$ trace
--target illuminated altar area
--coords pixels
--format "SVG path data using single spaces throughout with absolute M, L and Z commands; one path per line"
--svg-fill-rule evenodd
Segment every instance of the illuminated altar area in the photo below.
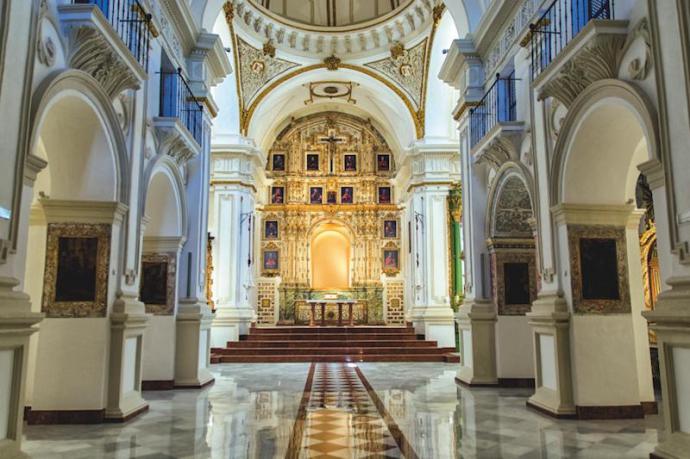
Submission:
M 308 300 L 355 300 L 355 324 L 403 323 L 403 302 L 401 281 L 397 281 L 401 265 L 400 234 L 400 210 L 394 202 L 395 191 L 391 183 L 396 171 L 394 158 L 385 140 L 370 122 L 351 115 L 331 112 L 325 112 L 294 120 L 279 134 L 268 155 L 266 173 L 269 185 L 266 190 L 266 205 L 259 209 L 257 220 L 260 228 L 260 275 L 257 285 L 257 324 L 308 324 L 310 311 Z M 337 306 L 330 303 L 324 312 L 330 324 L 337 317 Z M 274 307 L 276 289 L 279 308 Z M 389 304 L 384 309 L 384 298 Z

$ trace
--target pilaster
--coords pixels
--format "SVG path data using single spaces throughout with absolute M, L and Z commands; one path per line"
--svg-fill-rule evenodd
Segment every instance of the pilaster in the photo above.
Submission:
M 416 146 L 411 158 L 411 176 L 408 188 L 410 196 L 410 206 L 414 223 L 413 248 L 414 266 L 411 275 L 414 287 L 410 317 L 418 334 L 424 334 L 427 340 L 436 340 L 440 347 L 455 348 L 455 331 L 453 313 L 450 302 L 449 255 L 449 213 L 447 200 L 451 186 L 459 180 L 459 164 L 456 146 L 421 143 Z
M 690 449 L 690 393 L 688 389 L 690 381 L 690 277 L 677 277 L 666 280 L 671 289 L 663 292 L 658 296 L 655 310 L 643 312 L 643 316 L 649 321 L 651 329 L 656 333 L 659 355 L 662 391 L 664 396 L 662 401 L 665 425 L 665 436 L 655 449 L 653 456 L 665 458 L 678 458 L 687 457 L 687 453 Z
M 199 388 L 211 383 L 214 379 L 208 369 L 210 361 L 211 327 L 212 315 L 206 304 L 192 299 L 180 300 L 177 316 L 176 337 L 175 382 L 175 387 L 192 387 Z
M 0 387 L 4 388 L 0 394 L 8 402 L 7 409 L 0 412 L 0 456 L 12 458 L 17 457 L 24 457 L 20 451 L 22 436 L 25 393 L 24 394 L 29 348 L 29 338 L 37 329 L 33 327 L 42 320 L 43 314 L 31 312 L 31 305 L 29 296 L 24 293 L 13 290 L 20 284 L 16 278 L 0 277 Z M 9 391 L 8 395 L 5 390 Z
M 251 324 L 255 321 L 256 313 L 252 304 L 256 288 L 254 280 L 256 254 L 254 248 L 258 226 L 255 212 L 257 197 L 257 189 L 263 181 L 264 155 L 254 146 L 251 140 L 244 144 L 225 145 L 214 148 L 212 167 L 212 178 L 214 205 L 212 218 L 214 222 L 214 288 L 213 295 L 216 308 L 211 330 L 211 343 L 213 347 L 225 347 L 227 342 L 240 340 L 240 336 L 248 334 Z

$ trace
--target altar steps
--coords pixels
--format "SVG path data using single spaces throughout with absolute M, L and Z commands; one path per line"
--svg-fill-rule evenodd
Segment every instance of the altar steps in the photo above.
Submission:
M 426 341 L 415 333 L 414 328 L 409 327 L 292 327 L 252 328 L 249 335 L 245 336 L 238 342 L 228 342 L 226 348 L 212 348 L 211 363 L 335 362 L 452 362 L 456 363 L 460 360 L 454 348 L 438 348 L 436 341 Z

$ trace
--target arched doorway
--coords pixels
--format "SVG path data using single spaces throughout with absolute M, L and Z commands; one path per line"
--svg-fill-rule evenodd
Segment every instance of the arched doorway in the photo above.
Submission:
M 146 313 L 151 315 L 144 341 L 143 353 L 142 388 L 156 390 L 173 387 L 175 378 L 176 324 L 175 317 L 178 305 L 177 288 L 181 249 L 185 239 L 186 208 L 183 182 L 177 164 L 171 159 L 165 156 L 158 159 L 150 171 L 148 187 L 145 195 L 143 244 L 140 267 L 140 293 L 139 298 L 145 305 Z
M 56 76 L 41 87 L 32 117 L 31 155 L 44 161 L 47 165 L 34 181 L 25 278 L 26 288 L 32 299 L 32 309 L 45 314 L 38 333 L 33 336 L 27 378 L 27 402 L 32 408 L 28 418 L 29 422 L 54 422 L 65 412 L 77 409 L 88 413 L 92 422 L 103 421 L 106 396 L 111 384 L 123 384 L 118 392 L 132 396 L 133 405 L 145 404 L 138 396 L 137 352 L 140 341 L 135 336 L 125 351 L 128 378 L 113 383 L 108 380 L 108 360 L 114 344 L 111 339 L 109 315 L 117 292 L 122 254 L 122 222 L 126 209 L 128 184 L 123 172 L 128 169 L 124 138 L 110 100 L 90 77 L 78 71 L 68 71 Z
M 532 223 L 534 218 L 531 180 L 520 164 L 515 162 L 507 162 L 499 170 L 494 179 L 487 211 L 487 245 L 489 253 L 491 296 L 497 310 L 496 335 L 496 369 L 499 382 L 530 385 L 533 381 L 534 369 L 530 327 L 526 316 L 531 310 L 531 305 L 537 296 L 538 282 L 536 248 Z
M 344 224 L 334 221 L 329 221 L 318 225 L 313 232 L 310 244 L 311 250 L 310 256 L 311 260 L 311 287 L 315 290 L 345 290 L 350 288 L 350 263 L 351 243 L 349 231 Z
M 599 415 L 609 407 L 624 407 L 616 416 L 638 417 L 655 409 L 647 323 L 641 315 L 645 305 L 640 245 L 640 222 L 646 209 L 637 209 L 635 202 L 640 166 L 655 159 L 656 143 L 655 126 L 644 99 L 633 87 L 618 81 L 602 81 L 591 86 L 571 106 L 556 148 L 552 187 L 557 205 L 552 209 L 557 226 L 561 277 L 565 297 L 571 309 L 570 330 L 574 404 L 580 418 Z

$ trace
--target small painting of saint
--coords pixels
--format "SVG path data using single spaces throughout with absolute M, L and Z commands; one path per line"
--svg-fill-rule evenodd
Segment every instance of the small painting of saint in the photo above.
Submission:
M 98 246 L 98 238 L 68 237 L 60 237 L 58 244 L 58 254 L 57 273 L 55 287 L 55 302 L 88 302 L 96 300 L 96 278 Z
M 142 262 L 142 270 L 140 292 L 140 298 L 142 302 L 148 305 L 166 305 L 168 300 L 167 295 L 167 286 L 168 266 L 168 262 Z
M 377 157 L 377 170 L 380 171 L 390 171 L 390 155 L 388 154 L 378 154 Z
M 385 220 L 384 223 L 383 230 L 384 238 L 397 238 L 397 221 L 393 220 Z
M 357 169 L 357 156 L 353 154 L 348 154 L 344 156 L 344 170 L 349 172 L 358 170 Z
M 352 204 L 353 202 L 353 187 L 342 187 L 341 190 L 341 204 Z
M 279 269 L 279 252 L 275 250 L 265 250 L 263 258 L 263 269 L 270 271 L 275 271 Z
M 285 196 L 284 195 L 285 190 L 284 187 L 272 187 L 271 194 L 271 203 L 274 204 L 283 204 Z
M 378 203 L 381 204 L 390 204 L 392 199 L 391 196 L 391 188 L 389 187 L 379 187 L 378 190 Z
M 390 250 L 384 250 L 384 257 L 383 264 L 384 270 L 391 271 L 397 271 L 399 268 L 399 253 L 397 249 Z
M 310 190 L 310 203 L 313 204 L 322 204 L 323 200 L 323 188 L 321 187 L 311 187 Z
M 328 191 L 327 196 L 327 203 L 330 204 L 336 204 L 337 202 L 337 193 L 334 191 Z
M 310 171 L 318 171 L 320 170 L 319 163 L 319 155 L 317 154 L 307 154 L 306 164 L 307 166 L 307 170 Z
M 264 236 L 265 239 L 278 239 L 279 232 L 278 231 L 278 222 L 274 220 L 265 221 L 265 225 Z
M 273 154 L 272 165 L 272 170 L 275 171 L 285 171 L 285 155 L 283 154 Z

